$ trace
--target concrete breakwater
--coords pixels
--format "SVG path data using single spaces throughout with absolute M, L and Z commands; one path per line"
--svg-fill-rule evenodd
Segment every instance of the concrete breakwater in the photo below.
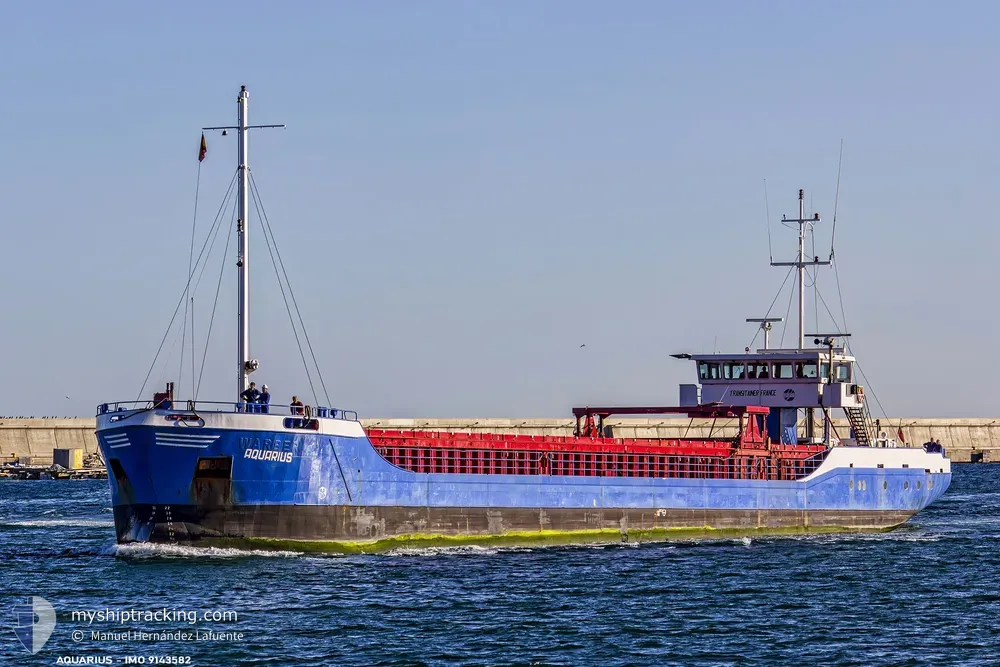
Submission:
M 953 462 L 1000 462 L 1000 417 L 996 418 L 912 419 L 887 419 L 881 421 L 881 429 L 894 436 L 898 428 L 902 429 L 906 442 L 919 445 L 932 438 L 940 440 Z M 7 461 L 22 457 L 31 457 L 33 463 L 51 463 L 53 448 L 82 449 L 85 455 L 97 450 L 93 418 L 43 418 L 39 419 L 0 419 L 0 460 Z M 568 436 L 573 434 L 574 421 L 570 419 L 502 419 L 498 418 L 432 419 L 362 419 L 365 428 L 393 429 L 407 431 L 468 431 L 484 433 L 506 433 L 532 435 Z M 614 437 L 666 438 L 735 436 L 735 425 L 732 420 L 639 417 L 633 418 L 607 419 L 605 432 Z M 835 433 L 846 437 L 849 429 L 846 419 L 833 419 Z

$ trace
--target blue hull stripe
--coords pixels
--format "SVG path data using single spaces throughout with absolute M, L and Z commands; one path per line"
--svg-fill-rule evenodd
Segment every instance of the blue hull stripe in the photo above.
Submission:
M 396 468 L 381 457 L 366 438 L 322 434 L 218 429 L 183 429 L 142 425 L 104 429 L 98 433 L 105 460 L 117 459 L 132 485 L 131 498 L 123 498 L 112 474 L 110 478 L 114 504 L 181 504 L 193 502 L 192 481 L 198 457 L 233 456 L 232 501 L 235 505 L 271 504 L 439 507 L 566 508 L 657 508 L 731 510 L 869 510 L 916 512 L 937 499 L 950 485 L 950 470 L 929 472 L 923 468 L 834 467 L 799 481 L 652 478 L 416 473 Z

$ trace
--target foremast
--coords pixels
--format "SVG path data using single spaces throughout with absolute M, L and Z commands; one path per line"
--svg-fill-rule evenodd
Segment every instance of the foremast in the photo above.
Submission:
M 238 274 L 238 340 L 237 344 L 238 364 L 238 380 L 237 395 L 241 394 L 249 386 L 249 375 L 258 368 L 259 362 L 250 356 L 249 315 L 250 300 L 248 219 L 250 190 L 249 185 L 248 143 L 248 129 L 273 128 L 284 128 L 284 124 L 248 125 L 248 105 L 249 93 L 243 84 L 238 99 L 238 126 L 203 127 L 202 130 L 222 130 L 225 135 L 229 129 L 237 131 L 238 139 L 238 215 L 237 224 L 238 246 L 237 266 Z
M 247 388 L 249 375 L 257 367 L 257 361 L 250 358 L 249 322 L 249 241 L 247 228 L 249 196 L 249 177 L 247 159 L 248 120 L 247 116 L 249 95 L 244 84 L 241 89 L 238 99 L 238 171 L 238 211 L 237 230 L 239 245 L 237 260 L 238 276 L 238 383 L 237 397 Z

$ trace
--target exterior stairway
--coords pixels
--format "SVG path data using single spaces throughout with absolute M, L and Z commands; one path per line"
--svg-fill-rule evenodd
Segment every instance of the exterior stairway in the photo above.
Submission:
M 844 409 L 846 413 L 855 439 L 859 446 L 871 446 L 871 439 L 874 434 L 872 421 L 866 405 L 862 407 L 848 407 Z

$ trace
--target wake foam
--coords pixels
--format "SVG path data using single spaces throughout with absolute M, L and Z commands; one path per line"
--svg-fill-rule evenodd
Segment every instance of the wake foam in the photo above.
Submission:
M 504 551 L 527 551 L 528 549 L 521 547 L 489 547 L 478 545 L 455 545 L 453 546 L 413 547 L 402 547 L 386 551 L 378 555 L 389 557 L 418 557 L 452 555 L 492 555 Z
M 220 558 L 229 559 L 255 557 L 290 558 L 304 556 L 304 552 L 271 550 L 248 550 L 232 548 L 208 547 L 200 547 L 160 543 L 130 543 L 126 544 L 110 544 L 102 553 L 106 555 L 129 559 L 186 558 Z
M 39 519 L 35 520 L 5 521 L 0 522 L 0 526 L 9 527 L 114 527 L 114 522 L 107 520 L 79 519 Z

